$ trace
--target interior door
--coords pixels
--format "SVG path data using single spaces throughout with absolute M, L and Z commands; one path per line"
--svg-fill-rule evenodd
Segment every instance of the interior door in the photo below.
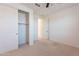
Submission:
M 18 14 L 19 23 L 18 24 L 18 39 L 19 45 L 25 44 L 26 42 L 26 29 L 27 31 L 26 26 L 26 15 L 24 13 L 20 12 Z
M 44 21 L 44 33 L 45 39 L 49 39 L 49 21 L 50 20 L 46 19 Z

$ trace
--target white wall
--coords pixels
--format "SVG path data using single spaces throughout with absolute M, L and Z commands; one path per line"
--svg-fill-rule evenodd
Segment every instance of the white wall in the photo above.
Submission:
M 43 38 L 45 39 L 49 39 L 48 35 L 49 37 L 49 21 L 48 17 L 44 17 L 46 18 L 43 20 L 43 28 L 44 26 L 43 31 Z
M 32 45 L 34 44 L 35 37 L 35 33 L 34 28 L 35 30 L 34 21 L 34 17 L 33 10 L 29 8 L 22 4 L 15 4 L 17 3 L 13 4 L 12 3 L 10 4 L 5 4 L 13 8 L 16 8 L 18 11 L 18 9 L 22 10 L 26 12 L 29 12 L 29 44 Z
M 43 16 L 39 16 L 38 21 L 38 39 L 44 39 L 45 38 L 44 35 L 44 27 L 45 23 L 44 25 L 45 21 L 44 23 L 45 19 L 45 17 Z
M 18 47 L 18 42 L 17 38 L 18 38 L 16 34 L 17 32 L 17 26 L 18 28 L 17 24 L 17 21 L 18 17 L 17 19 L 18 14 L 17 16 L 17 10 L 13 8 L 7 7 L 9 6 L 1 5 L 0 6 L 0 53 L 3 52 L 15 49 L 19 48 Z
M 38 15 L 36 14 L 34 14 L 34 22 L 35 30 L 34 28 L 35 32 L 35 40 L 38 40 Z
M 49 34 L 50 32 L 49 36 L 50 34 L 50 40 L 51 40 L 62 43 L 73 46 L 74 47 L 78 47 L 79 49 L 79 6 L 77 6 L 75 7 L 69 8 L 56 13 L 51 15 L 49 18 L 50 18 L 49 23 Z
M 38 40 L 43 38 L 43 39 L 47 37 L 45 36 L 44 35 L 44 25 L 45 21 L 44 23 L 45 17 L 46 16 L 41 16 L 38 14 L 34 13 L 34 18 L 35 30 L 34 28 L 35 32 L 35 40 Z
M 35 30 L 35 40 L 43 39 L 47 37 L 45 36 L 44 35 L 44 25 L 45 21 L 44 23 L 45 17 L 46 16 L 41 16 L 37 14 L 34 14 L 34 18 Z
M 18 33 L 18 12 L 17 14 L 18 10 L 18 9 L 28 12 L 29 12 L 29 33 L 30 31 L 29 36 L 29 41 L 30 45 L 33 45 L 34 44 L 35 34 L 34 29 L 34 25 L 33 12 L 32 10 L 21 4 L 0 4 L 0 53 L 3 52 L 9 51 L 15 49 L 19 48 L 18 47 L 18 35 L 15 34 Z

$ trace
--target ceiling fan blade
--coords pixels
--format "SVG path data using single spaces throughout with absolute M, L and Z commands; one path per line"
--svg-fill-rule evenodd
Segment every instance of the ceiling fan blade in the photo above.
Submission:
M 49 7 L 49 3 L 47 3 L 46 6 L 47 9 Z

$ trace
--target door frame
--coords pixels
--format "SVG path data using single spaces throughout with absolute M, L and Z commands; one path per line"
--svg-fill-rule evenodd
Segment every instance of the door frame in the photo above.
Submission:
M 31 13 L 18 9 L 18 23 L 19 23 L 19 12 L 25 13 L 26 16 L 27 16 L 26 14 L 28 14 L 28 23 L 29 23 L 29 15 Z M 19 47 L 19 32 L 17 34 L 18 35 L 18 47 Z M 29 39 L 28 40 L 26 40 L 26 44 L 30 45 L 30 43 L 29 43 Z M 19 24 L 18 24 L 18 27 L 19 27 Z M 27 27 L 27 24 L 26 24 L 26 27 Z M 19 31 L 19 28 L 18 28 L 18 31 Z M 28 28 L 29 31 L 29 28 Z M 27 35 L 27 32 L 26 35 Z M 29 36 L 29 33 L 28 36 Z M 29 24 L 28 25 L 29 26 Z M 27 37 L 26 38 L 27 38 Z M 28 42 L 27 42 L 28 41 Z
M 49 21 L 50 22 L 48 17 L 48 39 L 49 41 L 50 39 L 50 31 L 49 33 L 50 29 L 50 26 L 49 23 L 50 25 Z

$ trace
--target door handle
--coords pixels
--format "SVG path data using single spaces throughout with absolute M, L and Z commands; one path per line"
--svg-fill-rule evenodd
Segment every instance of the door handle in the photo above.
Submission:
M 18 33 L 15 34 L 18 35 Z

